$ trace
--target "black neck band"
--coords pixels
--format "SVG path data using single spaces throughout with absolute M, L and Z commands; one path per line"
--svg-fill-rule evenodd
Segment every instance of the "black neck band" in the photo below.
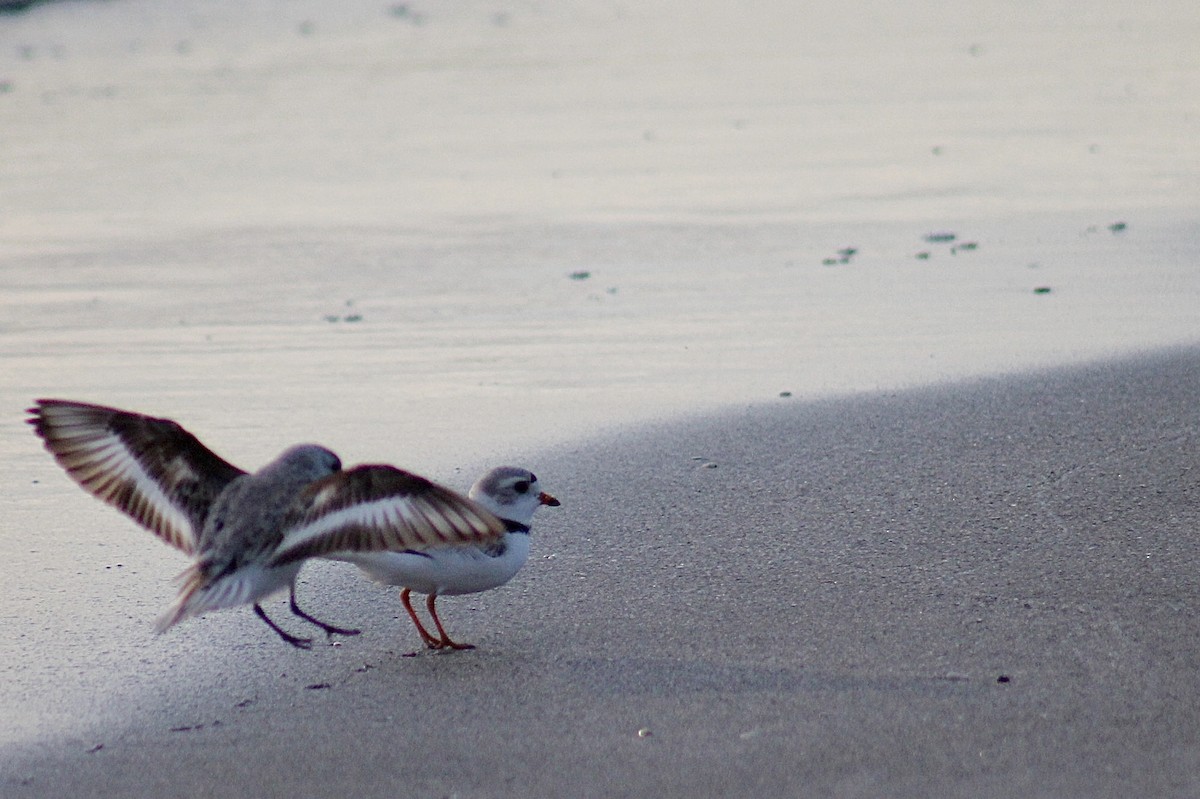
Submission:
M 527 534 L 531 531 L 529 526 L 512 520 L 502 519 L 508 533 L 520 533 Z

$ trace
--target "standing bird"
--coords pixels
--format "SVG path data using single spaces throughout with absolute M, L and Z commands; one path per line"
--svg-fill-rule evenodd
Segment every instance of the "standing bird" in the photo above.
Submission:
M 309 649 L 313 641 L 288 634 L 266 615 L 259 601 L 287 587 L 291 612 L 331 634 L 357 635 L 358 631 L 323 623 L 298 608 L 294 584 L 305 558 L 341 550 L 408 549 L 415 551 L 451 544 L 491 544 L 506 535 L 505 523 L 478 504 L 428 480 L 388 465 L 362 465 L 343 472 L 338 456 L 317 445 L 294 446 L 252 475 L 226 462 L 173 421 L 95 405 L 55 399 L 37 400 L 28 420 L 56 460 L 83 489 L 120 510 L 170 544 L 195 558 L 180 576 L 181 588 L 176 600 L 159 619 L 155 628 L 160 633 L 186 618 L 209 611 L 246 604 L 289 645 Z M 309 555 L 276 560 L 276 555 L 289 544 L 300 544 Z
M 536 476 L 526 469 L 506 466 L 490 470 L 470 488 L 469 497 L 500 518 L 507 530 L 502 538 L 493 542 L 466 543 L 400 551 L 342 552 L 326 556 L 355 564 L 370 578 L 384 584 L 402 587 L 401 600 L 425 644 L 432 649 L 472 649 L 472 645 L 455 642 L 448 636 L 435 608 L 438 596 L 480 592 L 506 584 L 525 564 L 530 551 L 530 527 L 534 513 L 543 506 L 557 507 L 561 502 L 541 489 Z M 412 607 L 410 596 L 413 591 L 428 595 L 426 605 L 438 633 L 435 637 L 423 624 Z

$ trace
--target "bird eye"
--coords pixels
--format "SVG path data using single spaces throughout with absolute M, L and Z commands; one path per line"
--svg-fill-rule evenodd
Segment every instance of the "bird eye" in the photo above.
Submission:
M 516 482 L 513 486 L 516 491 L 521 494 L 527 493 L 530 487 L 530 482 L 525 480 L 521 480 Z

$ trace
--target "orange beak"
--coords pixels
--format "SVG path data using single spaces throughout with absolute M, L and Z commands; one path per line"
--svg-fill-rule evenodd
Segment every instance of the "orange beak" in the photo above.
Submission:
M 553 496 L 545 492 L 541 492 L 539 495 L 539 500 L 542 505 L 557 507 L 561 505 L 560 501 Z

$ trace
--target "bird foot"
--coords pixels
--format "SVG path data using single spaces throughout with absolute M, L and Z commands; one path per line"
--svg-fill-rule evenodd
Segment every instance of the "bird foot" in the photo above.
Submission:
M 311 638 L 301 638 L 284 633 L 280 633 L 280 636 L 283 641 L 299 649 L 309 650 L 313 647 L 313 642 Z

